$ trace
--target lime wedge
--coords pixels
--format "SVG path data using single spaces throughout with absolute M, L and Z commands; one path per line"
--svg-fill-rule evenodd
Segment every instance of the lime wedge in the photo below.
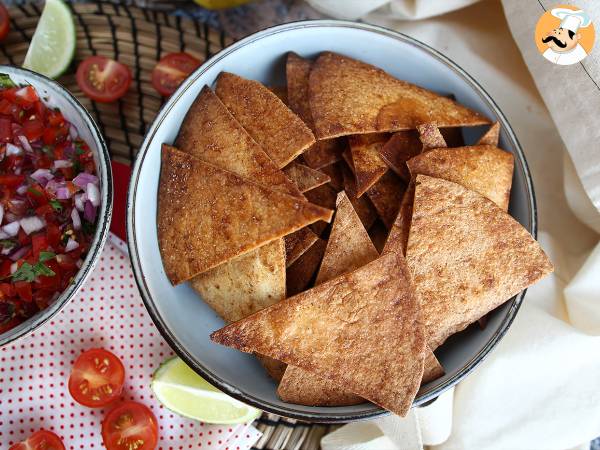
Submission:
M 27 52 L 23 65 L 24 67 L 52 78 L 56 78 L 66 71 L 74 56 L 76 44 L 76 36 L 74 20 L 68 6 L 61 0 L 47 0 Z
M 188 367 L 181 359 L 175 357 L 165 361 L 153 375 L 151 387 L 158 400 L 168 409 L 182 416 L 208 423 L 219 424 L 233 424 L 249 422 L 260 416 L 261 411 L 245 404 L 219 391 Z

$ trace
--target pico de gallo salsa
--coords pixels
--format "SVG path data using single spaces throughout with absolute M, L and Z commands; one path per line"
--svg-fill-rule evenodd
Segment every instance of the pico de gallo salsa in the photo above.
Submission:
M 93 156 L 87 143 L 79 137 L 77 130 L 63 115 L 60 110 L 47 106 L 32 86 L 16 86 L 7 75 L 0 74 L 0 333 L 7 331 L 51 304 L 72 281 L 90 247 L 95 230 L 98 208 L 100 204 L 99 180 L 95 173 Z

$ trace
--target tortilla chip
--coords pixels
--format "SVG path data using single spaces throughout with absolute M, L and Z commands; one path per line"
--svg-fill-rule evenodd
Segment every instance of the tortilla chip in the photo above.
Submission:
M 323 185 L 305 193 L 306 198 L 312 203 L 330 209 L 335 209 L 337 194 L 331 186 L 327 185 Z M 311 228 L 317 235 L 321 236 L 327 227 L 327 223 L 323 221 L 311 224 Z
M 426 123 L 417 126 L 417 130 L 419 134 L 419 138 L 423 145 L 423 151 L 435 148 L 443 148 L 447 147 L 446 142 L 438 127 L 435 123 Z
M 311 60 L 303 58 L 293 52 L 289 52 L 286 59 L 286 69 L 287 95 L 289 108 L 301 118 L 312 131 L 314 125 L 310 108 L 308 88 L 308 81 L 310 72 L 313 64 Z
M 393 172 L 388 171 L 378 182 L 369 189 L 366 193 L 374 206 L 379 216 L 388 229 L 392 227 L 398 213 L 403 196 L 407 186 Z
M 286 175 L 298 188 L 303 193 L 325 184 L 331 180 L 328 176 L 321 172 L 311 168 L 305 165 L 294 162 L 292 162 L 282 170 Z
M 305 252 L 287 269 L 286 276 L 287 295 L 292 296 L 304 291 L 309 287 L 314 279 L 321 262 L 326 246 L 326 241 L 318 238 L 312 246 Z
M 290 266 L 301 256 L 318 240 L 318 237 L 308 226 L 288 235 L 284 237 L 286 254 L 286 267 Z
M 337 192 L 341 192 L 344 188 L 344 182 L 342 168 L 342 163 L 335 163 L 321 168 L 318 170 L 330 177 L 329 185 Z
M 280 238 L 255 250 L 216 267 L 191 279 L 191 287 L 198 292 L 206 303 L 223 319 L 227 322 L 234 322 L 250 315 L 285 298 L 286 271 L 285 248 Z
M 407 162 L 408 168 L 413 176 L 420 174 L 440 178 L 460 184 L 486 197 L 491 200 L 504 210 L 508 210 L 514 165 L 514 158 L 512 154 L 490 145 L 482 145 L 447 149 L 441 148 L 431 150 L 415 157 Z
M 364 403 L 365 399 L 357 395 L 342 389 L 333 381 L 295 366 L 288 365 L 279 384 L 277 391 L 278 396 L 285 402 L 311 406 L 346 406 Z
M 313 205 L 302 199 L 268 189 L 215 166 L 211 165 L 167 145 L 163 145 L 161 171 L 158 198 L 158 231 L 159 245 L 166 274 L 172 283 L 176 285 L 210 269 L 244 254 L 318 220 L 330 220 L 332 211 Z
M 335 53 L 323 52 L 314 64 L 309 76 L 309 95 L 315 133 L 318 139 L 324 139 L 353 134 L 360 134 L 380 132 L 389 132 L 412 129 L 421 123 L 435 122 L 441 127 L 479 125 L 490 123 L 485 117 L 449 99 L 422 88 L 394 78 L 379 68 Z
M 217 167 L 233 172 L 242 177 L 247 178 L 274 190 L 296 196 L 301 196 L 300 192 L 273 162 L 262 148 L 258 145 L 235 119 L 211 89 L 205 86 L 194 101 L 183 120 L 175 145 L 180 150 Z
M 451 335 L 460 331 L 490 311 L 553 271 L 552 264 L 539 245 L 521 225 L 495 204 L 479 194 L 453 182 L 417 174 L 413 213 L 406 254 L 407 261 L 412 273 L 428 335 L 428 343 L 433 351 Z
M 347 143 L 346 139 L 340 138 L 334 139 L 320 140 L 303 153 L 307 165 L 315 169 L 321 169 L 321 168 L 332 164 L 341 160 L 342 158 L 342 153 L 347 147 Z
M 498 146 L 500 134 L 500 126 L 499 122 L 495 122 L 482 137 L 478 140 L 477 145 L 485 145 Z
M 413 179 L 408 185 L 406 190 L 403 196 L 397 216 L 391 228 L 383 250 L 383 253 L 390 251 L 394 251 L 404 255 L 406 254 L 406 248 L 408 240 L 410 225 L 412 218 L 415 185 Z
M 407 183 L 410 179 L 410 174 L 406 165 L 406 161 L 415 156 L 421 153 L 423 149 L 423 145 L 419 138 L 419 133 L 415 130 L 410 130 L 406 131 L 400 131 L 393 134 L 380 150 L 380 156 L 391 169 Z
M 424 371 L 421 383 L 422 384 L 428 383 L 444 375 L 445 371 L 443 367 L 439 362 L 437 358 L 433 352 L 427 347 L 426 347 L 424 363 Z
M 368 231 L 370 237 L 373 244 L 379 253 L 381 254 L 386 243 L 389 232 L 381 220 L 377 220 L 373 225 Z
M 355 178 L 348 166 L 342 163 L 341 167 L 344 181 L 344 189 L 348 196 L 353 206 L 365 228 L 365 229 L 369 229 L 377 219 L 377 213 L 367 196 L 357 197 L 356 194 L 356 189 Z
M 384 145 L 389 139 L 390 136 L 386 133 L 376 133 L 372 134 L 350 136 L 348 139 L 352 161 L 352 165 L 356 180 L 357 193 L 357 197 L 361 196 L 381 178 L 386 172 L 388 168 L 386 164 L 381 158 L 379 153 Z
M 287 364 L 269 357 L 258 354 L 254 355 L 257 357 L 271 378 L 278 382 L 281 382 L 287 367 Z
M 276 95 L 283 103 L 287 105 L 288 104 L 287 87 L 285 86 L 269 86 L 268 89 Z
M 248 80 L 230 73 L 223 72 L 217 77 L 216 90 L 217 95 L 233 115 L 276 164 L 281 169 L 315 142 L 313 134 L 300 118 L 293 113 L 280 99 L 262 84 L 253 80 Z
M 401 416 L 406 415 L 418 390 L 423 372 L 425 345 L 425 334 L 420 320 L 419 307 L 404 258 L 394 253 L 389 253 L 353 272 L 348 273 L 263 310 L 251 316 L 212 333 L 211 340 L 247 352 L 256 351 L 318 375 L 337 385 L 342 389 L 359 395 Z

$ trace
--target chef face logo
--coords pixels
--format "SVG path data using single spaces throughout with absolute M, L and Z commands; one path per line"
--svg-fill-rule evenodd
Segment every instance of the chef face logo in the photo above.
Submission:
M 540 18 L 537 24 L 535 34 L 535 42 L 542 56 L 552 63 L 559 65 L 568 65 L 575 64 L 581 61 L 591 52 L 594 45 L 595 35 L 594 26 L 589 15 L 583 10 L 575 6 L 565 5 L 560 5 L 545 12 Z

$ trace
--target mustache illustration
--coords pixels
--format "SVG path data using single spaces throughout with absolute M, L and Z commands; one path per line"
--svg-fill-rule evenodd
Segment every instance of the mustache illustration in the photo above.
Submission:
M 542 38 L 542 42 L 545 43 L 549 43 L 547 42 L 553 41 L 557 46 L 561 48 L 565 48 L 567 45 L 566 43 L 561 41 L 557 38 L 554 36 L 548 36 L 544 38 Z

